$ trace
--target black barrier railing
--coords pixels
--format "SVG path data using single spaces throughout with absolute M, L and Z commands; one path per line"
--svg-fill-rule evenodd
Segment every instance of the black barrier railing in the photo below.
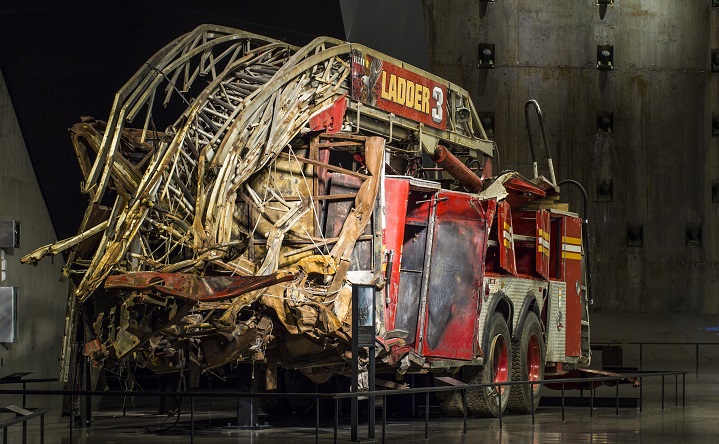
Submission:
M 695 349 L 695 374 L 698 378 L 700 371 L 700 346 L 719 346 L 719 342 L 642 342 L 634 341 L 632 342 L 600 342 L 592 343 L 592 347 L 609 346 L 616 346 L 635 345 L 639 347 L 639 363 L 638 367 L 640 371 L 643 370 L 643 356 L 644 346 L 682 346 L 687 347 L 692 345 Z
M 15 384 L 22 384 L 22 390 L 26 392 L 27 384 L 40 383 L 56 382 L 59 380 L 56 378 L 45 378 L 23 379 L 19 378 L 17 379 L 0 379 L 0 385 Z M 22 407 L 26 407 L 26 397 L 23 393 L 22 400 Z
M 7 413 L 16 413 L 16 417 L 0 421 L 0 426 L 3 430 L 3 444 L 7 444 L 8 428 L 13 425 L 22 424 L 22 442 L 25 443 L 27 438 L 27 423 L 29 420 L 39 416 L 40 418 L 40 439 L 42 444 L 44 441 L 44 415 L 51 409 L 45 408 L 37 408 L 26 410 L 27 405 L 26 398 L 27 384 L 57 382 L 58 378 L 34 378 L 22 379 L 23 376 L 32 372 L 26 372 L 17 377 L 8 377 L 0 378 L 0 385 L 17 384 L 22 384 L 22 406 L 23 414 L 13 410 L 8 410 L 8 408 L 0 409 L 0 412 Z
M 337 442 L 339 423 L 339 400 L 361 397 L 381 397 L 383 408 L 381 429 L 383 443 L 386 436 L 386 410 L 388 396 L 415 394 L 425 394 L 425 409 L 424 413 L 425 439 L 429 438 L 430 393 L 460 391 L 463 404 L 463 434 L 467 433 L 467 391 L 490 387 L 499 389 L 504 386 L 526 385 L 531 384 L 561 386 L 562 401 L 561 406 L 562 421 L 565 421 L 565 386 L 572 384 L 591 384 L 597 382 L 616 382 L 616 415 L 619 415 L 619 384 L 628 380 L 638 379 L 640 387 L 640 413 L 643 403 L 642 380 L 646 378 L 661 377 L 662 383 L 662 409 L 664 409 L 665 381 L 666 376 L 675 376 L 675 405 L 678 405 L 678 376 L 682 375 L 682 407 L 686 406 L 686 397 L 685 392 L 687 371 L 669 371 L 665 372 L 642 372 L 613 376 L 585 378 L 574 378 L 532 381 L 516 381 L 500 383 L 471 384 L 451 386 L 385 390 L 369 392 L 321 394 L 315 393 L 256 393 L 221 391 L 184 391 L 180 392 L 144 391 L 129 392 L 73 390 L 0 390 L 0 394 L 15 395 L 70 396 L 114 396 L 158 397 L 171 396 L 190 398 L 190 432 L 191 442 L 194 442 L 195 432 L 195 398 L 299 398 L 312 399 L 318 401 L 322 399 L 334 402 L 334 441 Z M 320 430 L 320 409 L 319 402 L 315 402 L 315 432 L 316 442 L 319 442 Z M 594 415 L 594 396 L 595 388 L 591 388 L 590 417 Z M 74 419 L 70 414 L 70 441 L 73 437 Z M 500 412 L 498 418 L 500 429 L 503 424 L 503 416 Z M 532 424 L 536 423 L 534 411 L 531 415 Z
M 40 443 L 44 444 L 44 420 L 45 414 L 51 409 L 47 408 L 29 409 L 14 409 L 10 407 L 0 408 L 0 413 L 5 413 L 14 414 L 15 416 L 9 419 L 0 420 L 0 427 L 3 431 L 3 444 L 7 444 L 8 440 L 8 428 L 13 425 L 22 424 L 23 428 L 22 435 L 22 443 L 25 444 L 27 441 L 27 422 L 31 419 L 40 417 Z

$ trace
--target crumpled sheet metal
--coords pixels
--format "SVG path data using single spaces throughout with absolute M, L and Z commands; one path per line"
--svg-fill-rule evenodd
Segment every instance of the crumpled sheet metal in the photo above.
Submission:
M 136 272 L 127 274 L 109 276 L 106 280 L 104 286 L 107 290 L 116 289 L 122 289 L 138 291 L 146 291 L 151 290 L 164 295 L 204 302 L 217 302 L 237 297 L 252 291 L 293 280 L 295 276 L 280 273 L 258 276 L 211 276 L 201 277 L 193 274 L 146 272 Z

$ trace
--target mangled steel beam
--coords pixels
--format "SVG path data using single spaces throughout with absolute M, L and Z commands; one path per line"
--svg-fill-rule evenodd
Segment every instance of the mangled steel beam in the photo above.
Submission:
M 266 276 L 223 276 L 201 277 L 191 274 L 147 272 L 137 272 L 125 274 L 110 276 L 105 280 L 104 289 L 119 289 L 132 290 L 140 292 L 151 290 L 166 295 L 199 302 L 218 302 L 233 298 L 252 291 L 289 281 L 295 278 L 291 275 L 282 276 L 278 273 Z

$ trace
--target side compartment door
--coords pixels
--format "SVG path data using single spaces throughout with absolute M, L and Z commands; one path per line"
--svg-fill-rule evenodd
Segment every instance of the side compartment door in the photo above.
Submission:
M 421 354 L 425 356 L 467 360 L 474 358 L 476 330 L 476 319 L 478 315 L 483 278 L 488 226 L 487 217 L 491 210 L 492 203 L 478 201 L 470 194 L 448 191 L 440 191 L 437 196 L 431 254 L 429 258 L 428 281 L 421 339 Z
M 565 263 L 566 301 L 566 356 L 572 357 L 581 356 L 581 328 L 582 310 L 581 297 L 583 284 L 582 279 L 582 265 L 583 255 L 581 218 L 566 216 L 565 221 L 565 234 L 562 238 L 562 257 Z
M 545 210 L 541 210 L 536 212 L 536 258 L 535 262 L 536 266 L 536 272 L 545 279 L 549 280 L 550 260 L 550 221 L 551 221 L 549 212 Z
M 516 276 L 517 275 L 512 224 L 511 207 L 505 200 L 498 204 L 497 213 L 497 232 L 499 247 L 499 257 L 500 267 L 506 271 Z

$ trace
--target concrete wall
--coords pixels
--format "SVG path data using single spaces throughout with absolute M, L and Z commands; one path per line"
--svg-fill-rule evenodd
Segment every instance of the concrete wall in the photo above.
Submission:
M 712 182 L 719 179 L 719 137 L 712 136 L 711 116 L 719 111 L 719 73 L 709 73 L 711 48 L 719 48 L 719 8 L 711 7 L 711 0 L 617 0 L 613 6 L 601 7 L 593 0 L 554 1 L 542 0 L 454 1 L 424 0 L 429 39 L 431 71 L 469 89 L 479 111 L 495 112 L 495 139 L 501 151 L 502 168 L 516 168 L 529 176 L 531 165 L 524 119 L 524 101 L 537 98 L 545 115 L 548 137 L 559 179 L 573 178 L 583 183 L 588 193 L 595 309 L 617 311 L 719 313 L 719 203 L 712 201 Z M 496 69 L 477 69 L 479 42 L 496 44 Z M 614 45 L 614 69 L 606 72 L 596 69 L 597 45 Z M 601 135 L 597 133 L 597 112 L 614 112 L 613 132 Z M 643 225 L 643 246 L 628 246 L 628 225 Z M 597 198 L 597 183 L 612 179 L 613 199 Z M 687 245 L 687 231 L 701 226 L 701 246 Z M 578 192 L 565 193 L 577 208 L 582 208 Z
M 423 6 L 421 0 L 339 0 L 342 14 L 346 40 L 350 42 L 362 44 L 425 70 L 429 70 L 428 44 L 425 29 Z
M 21 257 L 36 248 L 55 241 L 56 237 L 32 167 L 4 80 L 0 71 L 0 220 L 19 220 L 21 224 L 21 249 L 5 249 L 7 264 L 7 278 L 0 285 L 20 287 L 18 308 L 19 340 L 8 348 L 0 346 L 0 377 L 19 371 L 35 371 L 29 378 L 58 378 L 58 373 L 67 295 L 67 283 L 59 283 L 63 261 L 62 257 L 44 260 L 36 267 L 19 264 Z M 48 405 L 48 401 L 39 401 L 42 405 L 30 405 L 36 407 Z M 16 386 L 2 386 L 6 388 L 20 388 Z M 62 170 L 56 173 L 62 175 Z

